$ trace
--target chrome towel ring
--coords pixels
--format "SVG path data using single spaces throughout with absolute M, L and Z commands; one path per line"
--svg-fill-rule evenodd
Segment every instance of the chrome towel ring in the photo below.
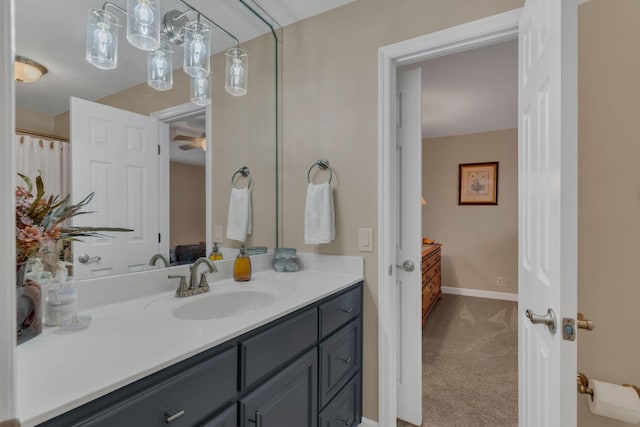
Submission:
M 244 166 L 239 169 L 232 175 L 231 182 L 231 187 L 234 188 L 235 184 L 234 180 L 238 174 L 243 175 L 241 176 L 249 179 L 248 184 L 246 188 L 250 190 L 252 183 L 252 178 L 250 174 L 249 168 L 245 166 Z
M 308 173 L 307 177 L 308 183 L 311 183 L 310 175 L 313 168 L 317 167 L 322 170 L 326 170 L 328 169 L 330 173 L 330 177 L 328 183 L 330 184 L 332 180 L 333 173 L 328 160 L 324 159 L 321 159 L 312 164 L 308 171 Z

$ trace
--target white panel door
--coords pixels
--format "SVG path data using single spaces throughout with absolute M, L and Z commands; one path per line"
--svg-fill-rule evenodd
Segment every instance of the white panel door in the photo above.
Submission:
M 396 265 L 402 265 L 406 262 L 413 263 L 414 269 L 397 268 L 396 282 L 397 288 L 397 340 L 397 417 L 416 425 L 422 425 L 422 379 L 421 296 L 421 179 L 422 147 L 421 124 L 421 68 L 415 68 L 410 70 L 398 72 L 397 87 L 397 106 L 398 116 L 396 146 L 396 212 Z
M 577 6 L 575 0 L 527 0 L 521 16 L 519 31 L 519 295 L 519 426 L 570 427 L 576 425 L 576 342 L 562 339 L 562 318 L 575 318 L 577 311 Z M 543 324 L 533 324 L 525 314 L 528 309 L 534 314 L 543 315 L 551 308 L 557 319 L 557 329 L 554 334 Z
M 112 227 L 126 227 L 134 230 L 126 233 L 107 233 L 111 238 L 87 238 L 74 243 L 74 275 L 79 279 L 126 273 L 143 269 L 153 254 L 159 251 L 158 190 L 158 125 L 156 119 L 76 98 L 71 98 L 71 148 L 72 170 L 72 198 L 76 203 L 93 191 L 95 195 L 87 209 L 91 214 L 75 216 L 73 220 L 73 226 Z M 80 262 L 82 255 L 89 256 L 89 262 Z

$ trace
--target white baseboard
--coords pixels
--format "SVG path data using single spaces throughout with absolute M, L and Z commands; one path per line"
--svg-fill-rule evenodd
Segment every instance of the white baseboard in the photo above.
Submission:
M 362 420 L 361 424 L 358 425 L 361 427 L 378 427 L 378 422 L 363 417 Z
M 445 294 L 449 294 L 467 296 L 502 300 L 513 301 L 518 301 L 518 294 L 514 293 L 499 292 L 473 289 L 452 287 L 442 286 L 442 292 Z

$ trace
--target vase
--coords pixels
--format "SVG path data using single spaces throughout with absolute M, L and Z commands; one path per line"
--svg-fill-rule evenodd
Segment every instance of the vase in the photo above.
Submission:
M 28 262 L 17 263 L 16 278 L 16 297 L 17 327 L 16 336 L 18 345 L 42 333 L 41 287 L 36 281 L 29 279 L 25 279 L 25 275 L 28 264 Z

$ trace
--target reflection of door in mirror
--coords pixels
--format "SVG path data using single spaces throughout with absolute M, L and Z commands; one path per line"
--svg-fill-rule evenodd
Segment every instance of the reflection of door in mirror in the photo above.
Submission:
M 206 149 L 206 119 L 203 111 L 199 111 L 195 117 L 183 117 L 169 123 L 169 152 L 170 156 L 169 171 L 170 182 L 169 189 L 169 243 L 172 262 L 181 263 L 190 263 L 201 256 L 206 256 L 206 161 L 205 157 Z
M 126 227 L 134 231 L 126 233 L 117 233 L 107 238 L 88 238 L 73 244 L 74 275 L 79 279 L 134 272 L 144 269 L 152 255 L 159 252 L 161 231 L 159 226 L 158 139 L 158 121 L 153 118 L 72 97 L 70 110 L 71 128 L 72 199 L 76 202 L 92 192 L 96 193 L 89 207 L 90 213 L 73 217 L 73 226 L 106 227 Z

